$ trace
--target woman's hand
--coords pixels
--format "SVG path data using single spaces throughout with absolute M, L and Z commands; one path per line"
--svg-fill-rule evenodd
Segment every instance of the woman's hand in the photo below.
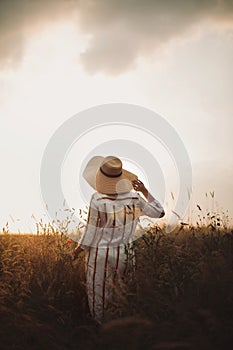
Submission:
M 79 255 L 83 250 L 81 247 L 77 247 L 69 256 L 70 256 L 71 261 L 75 261 L 78 257 Z
M 132 180 L 132 184 L 135 191 L 138 191 L 143 193 L 143 194 L 147 192 L 148 192 L 143 183 L 143 182 L 138 179 L 136 180 Z
M 132 184 L 135 191 L 137 191 L 142 192 L 142 193 L 144 196 L 148 201 L 148 202 L 152 202 L 155 199 L 149 192 L 144 185 L 143 182 L 138 179 L 136 180 L 132 180 Z

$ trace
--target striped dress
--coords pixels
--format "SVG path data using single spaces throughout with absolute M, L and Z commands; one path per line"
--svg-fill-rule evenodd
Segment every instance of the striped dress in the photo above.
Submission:
M 164 215 L 164 210 L 160 203 L 156 200 L 149 203 L 142 198 L 139 193 L 134 191 L 116 195 L 107 195 L 96 192 L 93 194 L 91 199 L 86 227 L 78 243 L 85 251 L 86 283 L 89 307 L 93 318 L 100 323 L 104 320 L 104 313 L 111 297 L 111 287 L 115 276 L 123 277 L 126 265 L 125 244 L 129 243 L 132 239 L 139 221 L 139 216 L 146 215 L 153 218 L 158 218 Z

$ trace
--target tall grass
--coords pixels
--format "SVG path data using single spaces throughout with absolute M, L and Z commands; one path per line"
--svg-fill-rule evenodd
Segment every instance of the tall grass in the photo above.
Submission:
M 232 333 L 233 321 L 233 231 L 225 227 L 222 221 L 209 222 L 195 227 L 181 224 L 176 232 L 168 235 L 164 230 L 158 227 L 153 228 L 127 248 L 128 258 L 128 266 L 124 280 L 117 282 L 114 288 L 114 296 L 107 315 L 108 322 L 98 329 L 89 315 L 85 290 L 84 260 L 82 255 L 73 263 L 67 258 L 67 254 L 72 251 L 75 245 L 65 234 L 60 234 L 55 230 L 38 230 L 37 235 L 12 235 L 6 231 L 0 235 L 0 301 L 1 321 L 0 325 L 1 349 L 103 349 L 148 349 L 230 349 L 233 341 Z

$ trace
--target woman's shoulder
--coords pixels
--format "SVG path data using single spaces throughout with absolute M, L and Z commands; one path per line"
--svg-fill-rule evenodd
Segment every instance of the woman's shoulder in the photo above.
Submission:
M 139 198 L 140 196 L 141 195 L 137 192 L 133 191 L 129 191 L 129 192 L 117 194 L 105 194 L 97 192 L 93 193 L 92 198 L 92 200 L 97 201 L 101 200 L 102 199 L 104 200 L 109 199 L 113 199 L 117 200 L 117 199 L 132 198 Z

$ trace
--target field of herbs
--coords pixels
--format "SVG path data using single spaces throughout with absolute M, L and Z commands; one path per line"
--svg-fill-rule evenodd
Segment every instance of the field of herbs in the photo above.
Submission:
M 109 309 L 109 321 L 98 327 L 89 315 L 85 289 L 84 260 L 82 254 L 74 263 L 67 257 L 76 244 L 64 234 L 49 230 L 32 235 L 12 234 L 6 231 L 0 234 L 0 322 L 1 349 L 60 349 L 194 349 L 232 349 L 233 335 L 233 231 L 223 226 L 219 221 L 193 227 L 181 224 L 175 233 L 168 234 L 156 226 L 128 247 L 128 267 L 125 280 L 120 282 L 114 290 L 114 297 Z

